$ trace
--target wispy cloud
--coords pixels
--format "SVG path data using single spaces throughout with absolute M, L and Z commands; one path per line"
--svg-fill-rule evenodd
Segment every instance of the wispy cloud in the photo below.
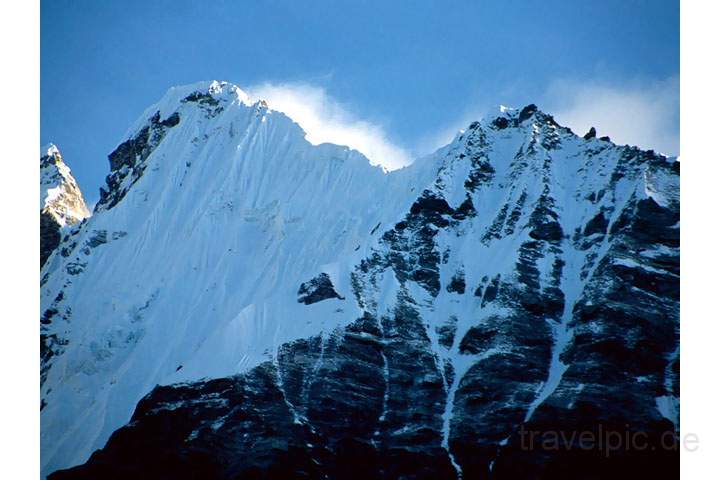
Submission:
M 254 98 L 266 100 L 271 108 L 283 112 L 296 122 L 305 130 L 307 140 L 313 144 L 332 143 L 348 146 L 361 152 L 375 165 L 380 165 L 390 171 L 412 163 L 411 156 L 406 150 L 390 141 L 381 125 L 358 118 L 339 102 L 327 94 L 323 88 L 307 84 L 297 83 L 272 84 L 266 83 L 247 88 L 249 95 Z
M 576 133 L 584 134 L 591 126 L 595 126 L 600 136 L 607 135 L 616 143 L 636 145 L 642 148 L 653 149 L 668 155 L 677 155 L 679 151 L 679 77 L 672 77 L 662 81 L 644 82 L 626 82 L 622 84 L 614 84 L 565 80 L 556 82 L 549 87 L 542 109 L 553 114 L 559 123 L 571 127 Z
M 470 122 L 497 113 L 499 104 L 504 103 L 517 108 L 532 102 L 580 135 L 584 134 L 592 125 L 596 128 L 599 136 L 609 136 L 617 144 L 628 144 L 658 151 L 668 155 L 677 155 L 679 151 L 679 77 L 671 77 L 664 80 L 645 81 L 635 80 L 592 80 L 566 79 L 554 81 L 545 88 L 539 87 L 537 98 L 531 98 L 520 88 L 508 86 L 489 99 L 484 94 L 482 102 L 469 102 L 463 115 L 443 128 L 419 138 L 413 151 L 424 155 L 450 142 L 458 130 L 465 128 Z M 252 98 L 267 100 L 271 108 L 284 112 L 305 130 L 307 140 L 314 144 L 326 142 L 350 146 L 366 155 L 372 164 L 380 165 L 390 171 L 412 163 L 413 157 L 410 151 L 394 142 L 379 123 L 360 118 L 347 107 L 331 96 L 321 87 L 306 83 L 264 83 L 246 89 Z

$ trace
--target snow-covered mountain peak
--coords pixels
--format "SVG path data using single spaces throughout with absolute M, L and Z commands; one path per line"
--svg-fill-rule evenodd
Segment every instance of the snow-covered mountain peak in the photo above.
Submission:
M 84 462 L 135 412 L 141 430 L 144 416 L 189 414 L 193 420 L 162 423 L 171 429 L 194 425 L 182 434 L 161 436 L 178 450 L 218 438 L 231 447 L 233 459 L 266 454 L 262 446 L 245 447 L 242 438 L 296 439 L 294 431 L 307 427 L 314 440 L 298 437 L 299 451 L 316 444 L 333 451 L 338 436 L 349 432 L 340 419 L 357 418 L 360 431 L 350 433 L 379 454 L 406 449 L 433 458 L 434 477 L 483 478 L 488 470 L 515 462 L 512 437 L 520 424 L 561 418 L 560 427 L 575 426 L 585 410 L 571 405 L 627 405 L 640 428 L 673 425 L 675 398 L 673 367 L 675 357 L 678 166 L 655 154 L 597 138 L 580 138 L 532 104 L 473 122 L 448 145 L 402 169 L 385 173 L 357 151 L 333 144 L 312 145 L 296 122 L 231 84 L 213 81 L 172 88 L 143 114 L 110 157 L 110 173 L 94 216 L 66 235 L 42 271 L 41 355 L 43 472 Z M 259 392 L 257 399 L 230 399 L 205 389 L 207 379 L 247 382 L 248 387 L 227 392 Z M 224 409 L 225 402 L 244 416 L 260 415 L 260 424 L 287 425 L 273 433 L 236 429 L 239 421 Z M 608 383 L 597 371 L 627 371 L 642 381 Z M 172 400 L 157 406 L 156 384 Z M 176 388 L 187 388 L 189 397 L 175 398 Z M 134 407 L 143 396 L 153 408 Z M 257 407 L 277 409 L 272 415 L 253 410 Z M 653 349 L 632 350 L 646 340 Z
M 70 169 L 65 163 L 59 150 L 54 144 L 50 143 L 41 148 L 40 166 L 41 174 L 40 203 L 40 210 L 47 209 L 57 216 L 63 225 L 69 220 L 73 223 L 81 220 L 89 215 L 80 191 Z
M 211 81 L 201 81 L 189 84 L 170 87 L 159 101 L 149 106 L 125 134 L 124 138 L 128 138 L 133 136 L 146 125 L 149 120 L 158 112 L 163 119 L 176 112 L 183 103 L 195 102 L 205 106 L 215 106 L 235 103 L 239 104 L 252 105 L 249 95 L 236 85 L 225 81 L 209 80 Z
M 83 459 L 129 416 L 136 400 L 154 384 L 233 374 L 263 360 L 282 342 L 352 321 L 357 312 L 351 304 L 345 310 L 325 305 L 306 310 L 297 302 L 297 288 L 322 272 L 327 274 L 339 295 L 348 299 L 352 291 L 349 274 L 353 258 L 359 258 L 381 232 L 378 225 L 387 225 L 413 203 L 415 185 L 425 185 L 432 179 L 409 172 L 389 176 L 356 151 L 333 144 L 311 145 L 300 127 L 284 114 L 245 101 L 229 84 L 206 83 L 172 89 L 143 115 L 133 132 L 109 155 L 110 171 L 93 217 L 76 233 L 67 236 L 60 247 L 63 255 L 54 255 L 43 269 L 43 297 L 47 302 L 43 330 L 43 380 L 54 399 L 47 398 L 43 417 L 57 419 L 45 424 L 45 462 L 58 468 Z M 102 390 L 89 402 L 70 400 L 127 361 L 144 370 L 140 377 L 133 367 L 116 377 L 113 388 Z M 66 435 L 65 421 L 80 421 L 81 411 L 91 411 L 82 435 Z M 70 318 L 96 318 L 89 324 L 78 320 L 70 333 L 63 324 Z M 123 405 L 106 418 L 105 401 Z M 107 358 L 93 339 L 101 337 Z M 78 385 L 65 382 L 68 377 L 80 379 Z M 96 298 L 114 299 L 98 306 Z M 315 316 L 318 307 L 328 315 Z M 159 344 L 165 353 L 157 356 Z
M 59 154 L 59 150 L 55 144 L 51 143 L 47 143 L 40 148 L 40 157 L 47 156 L 53 156 Z
M 76 224 L 90 216 L 81 191 L 71 172 L 70 168 L 66 165 L 59 150 L 54 144 L 50 143 L 41 147 L 40 166 L 40 230 L 41 234 L 40 257 L 42 266 L 59 243 L 62 230 L 67 226 Z
M 228 152 L 224 157 L 231 162 L 214 163 L 231 169 L 232 159 L 237 158 L 245 143 L 268 142 L 271 137 L 277 137 L 277 145 L 298 145 L 307 143 L 302 129 L 283 113 L 269 110 L 266 102 L 261 100 L 253 101 L 238 87 L 227 82 L 210 81 L 170 88 L 162 99 L 147 109 L 128 132 L 125 139 L 109 157 L 111 171 L 101 192 L 101 197 L 96 209 L 101 210 L 111 209 L 142 176 L 148 165 L 148 159 L 159 146 L 166 145 L 159 150 L 165 153 L 155 155 L 153 171 L 163 168 L 180 168 L 187 171 L 190 165 L 178 164 L 180 152 L 167 150 L 178 146 L 198 152 L 210 145 Z M 256 171 L 265 167 L 266 160 L 257 160 Z M 167 135 L 169 141 L 163 141 Z M 335 146 L 335 150 L 343 148 Z
M 503 118 L 510 123 L 506 126 L 519 127 L 525 124 L 548 124 L 558 128 L 563 128 L 556 122 L 552 116 L 539 109 L 536 104 L 529 104 L 520 109 L 499 105 L 497 116 L 490 116 L 484 119 L 483 123 L 489 124 L 499 128 L 505 128 Z

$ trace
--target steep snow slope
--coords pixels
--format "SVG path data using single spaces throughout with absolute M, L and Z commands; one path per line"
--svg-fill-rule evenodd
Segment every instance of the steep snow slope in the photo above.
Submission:
M 49 144 L 41 148 L 40 165 L 40 225 L 41 230 L 40 265 L 42 267 L 50 254 L 59 244 L 63 228 L 77 223 L 88 217 L 90 213 L 86 206 L 81 192 L 69 168 L 64 162 L 59 150 L 55 145 Z
M 249 99 L 235 86 L 214 82 L 173 89 L 144 114 L 110 158 L 112 171 L 95 215 L 65 241 L 43 270 L 43 308 L 50 312 L 44 343 L 43 463 L 45 472 L 83 462 L 114 430 L 132 418 L 86 466 L 57 475 L 65 479 L 147 474 L 170 478 L 306 473 L 310 478 L 364 474 L 383 478 L 499 477 L 577 476 L 573 468 L 672 470 L 673 452 L 641 457 L 626 451 L 619 465 L 572 451 L 529 451 L 523 448 L 520 428 L 567 432 L 597 425 L 647 433 L 651 443 L 677 429 L 678 373 L 679 228 L 678 162 L 589 135 L 582 139 L 531 105 L 472 125 L 448 146 L 405 169 L 385 174 L 356 152 L 332 145 L 310 146 L 289 118 Z
M 156 385 L 238 373 L 271 357 L 279 344 L 351 322 L 360 312 L 350 293 L 349 268 L 364 254 L 373 236 L 368 233 L 393 219 L 393 213 L 411 205 L 414 185 L 427 181 L 413 171 L 390 177 L 356 151 L 333 145 L 310 146 L 301 129 L 282 113 L 270 110 L 263 102 L 251 103 L 241 89 L 226 83 L 204 83 L 172 89 L 144 114 L 110 158 L 112 170 L 93 217 L 81 229 L 71 233 L 43 270 L 42 291 L 43 324 L 42 459 L 45 472 L 82 462 L 106 441 L 110 433 L 128 420 L 136 402 Z M 298 286 L 322 271 L 327 272 L 339 293 L 347 299 L 307 306 L 297 302 Z

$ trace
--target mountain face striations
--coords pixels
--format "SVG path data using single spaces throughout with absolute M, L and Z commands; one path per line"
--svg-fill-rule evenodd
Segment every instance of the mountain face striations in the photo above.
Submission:
M 348 147 L 308 144 L 299 125 L 228 83 L 206 82 L 172 89 L 144 113 L 110 157 L 111 170 L 94 215 L 63 238 L 42 269 L 42 463 L 49 478 L 606 478 L 611 475 L 677 476 L 680 458 L 674 441 L 679 429 L 679 162 L 658 154 L 587 135 L 581 138 L 532 105 L 472 124 L 449 145 L 403 169 L 387 173 Z

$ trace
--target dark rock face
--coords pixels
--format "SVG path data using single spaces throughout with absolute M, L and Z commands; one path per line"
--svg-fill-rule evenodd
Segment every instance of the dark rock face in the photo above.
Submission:
M 493 126 L 494 126 L 498 129 L 504 129 L 508 127 L 510 123 L 508 119 L 504 117 L 497 117 L 493 122 Z
M 183 103 L 192 102 L 196 102 L 200 104 L 215 106 L 219 105 L 220 102 L 216 99 L 208 92 L 194 92 L 189 95 L 182 100 Z
M 586 140 L 588 140 L 596 137 L 596 131 L 595 127 L 591 127 L 589 130 L 583 137 Z
M 60 232 L 61 226 L 53 216 L 46 212 L 40 212 L 40 268 L 44 265 L 50 255 L 58 246 L 60 244 L 61 236 Z
M 519 122 L 522 122 L 530 118 L 534 113 L 538 111 L 538 110 L 537 106 L 533 104 L 528 104 L 530 105 L 525 106 L 520 112 L 518 119 Z
M 503 449 L 495 467 L 498 476 L 511 478 L 528 471 L 538 472 L 536 478 L 570 477 L 572 473 L 587 470 L 589 478 L 604 478 L 622 471 L 662 478 L 676 478 L 679 472 L 677 426 L 652 407 L 659 398 L 666 396 L 679 397 L 678 317 L 679 283 L 679 256 L 669 253 L 679 246 L 678 211 L 674 206 L 662 207 L 649 198 L 631 202 L 625 209 L 636 212 L 627 223 L 621 217 L 616 239 L 608 254 L 598 265 L 573 313 L 574 340 L 561 356 L 568 367 L 554 393 L 543 403 Z M 561 446 L 546 449 L 538 445 L 539 438 L 551 443 L 559 436 L 568 440 Z M 583 432 L 594 444 L 580 442 L 578 436 Z M 663 253 L 635 256 L 641 252 L 658 251 L 658 245 Z
M 344 297 L 340 296 L 336 291 L 329 276 L 324 272 L 307 282 L 302 283 L 298 291 L 298 302 L 308 305 L 333 298 L 344 300 Z
M 464 274 L 462 271 L 458 271 L 452 278 L 450 282 L 445 289 L 449 292 L 452 292 L 460 294 L 464 294 L 466 286 Z
M 40 350 L 41 368 L 40 375 L 41 385 L 44 384 L 47 377 L 47 373 L 50 367 L 52 358 L 63 352 L 64 348 L 63 347 L 67 345 L 68 341 L 65 339 L 59 338 L 57 334 L 52 334 L 40 333 Z
M 586 237 L 595 234 L 603 234 L 606 232 L 608 225 L 608 221 L 603 212 L 600 212 L 592 218 L 585 226 L 583 233 Z
M 100 187 L 100 198 L 96 207 L 96 211 L 109 210 L 119 202 L 125 195 L 130 187 L 141 177 L 146 166 L 145 161 L 164 137 L 169 129 L 179 124 L 180 120 L 179 112 L 175 112 L 164 120 L 160 120 L 160 112 L 156 112 L 145 126 L 133 137 L 119 145 L 109 156 L 111 172 L 106 178 L 106 187 Z M 125 178 L 130 178 L 130 182 L 125 182 Z
M 221 102 L 208 92 L 195 92 L 180 101 L 183 103 L 195 103 L 204 110 L 206 118 L 210 118 L 215 116 L 222 112 L 224 108 L 221 104 Z
M 105 478 L 274 478 L 447 478 L 455 474 L 445 451 L 439 446 L 440 412 L 443 389 L 441 376 L 423 377 L 434 361 L 423 348 L 427 340 L 409 325 L 398 326 L 399 319 L 408 312 L 381 321 L 367 316 L 328 337 L 315 337 L 284 345 L 275 363 L 265 363 L 240 376 L 181 386 L 158 387 L 139 404 L 129 425 L 113 434 L 106 449 L 96 452 L 86 465 L 50 475 L 50 479 Z M 429 423 L 424 428 L 403 430 L 411 422 Z
M 454 218 L 466 218 L 470 209 L 465 202 L 456 210 L 450 207 L 445 199 L 439 197 L 434 193 L 426 190 L 413 204 L 404 220 L 396 224 L 394 228 L 383 235 L 381 242 L 388 249 L 385 255 L 376 254 L 362 261 L 354 278 L 366 275 L 376 275 L 390 267 L 400 281 L 412 280 L 435 294 L 440 290 L 439 267 L 441 256 L 433 240 L 439 230 L 457 222 Z M 411 251 L 413 255 L 407 256 L 403 253 Z
M 679 199 L 665 185 L 677 180 L 679 165 L 653 153 L 627 147 L 591 147 L 531 105 L 500 123 L 472 124 L 439 172 L 435 184 L 421 193 L 397 223 L 386 231 L 352 273 L 354 300 L 362 313 L 355 321 L 334 331 L 284 344 L 273 359 L 237 376 L 154 388 L 138 405 L 130 423 L 114 433 L 105 447 L 94 454 L 86 464 L 51 475 L 52 479 L 101 478 L 436 478 L 561 479 L 627 477 L 675 478 L 679 468 L 677 413 L 672 407 L 679 398 Z M 528 128 L 517 154 L 504 165 L 491 164 L 490 130 L 503 136 L 514 128 Z M 553 155 L 569 140 L 587 147 L 573 173 L 582 189 L 557 184 L 568 165 L 554 166 Z M 300 286 L 297 301 L 308 305 L 340 296 L 324 272 Z M 462 185 L 461 195 L 448 196 L 450 185 Z

